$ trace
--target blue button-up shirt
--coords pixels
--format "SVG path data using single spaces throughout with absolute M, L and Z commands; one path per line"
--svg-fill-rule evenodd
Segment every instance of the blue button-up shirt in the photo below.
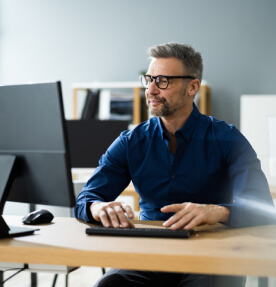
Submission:
M 170 138 L 163 126 L 160 118 L 154 117 L 139 125 L 131 131 L 125 131 L 114 141 L 100 160 L 97 169 L 79 194 L 74 211 L 76 217 L 88 222 L 93 221 L 89 209 L 92 202 L 97 201 L 105 202 L 114 201 L 127 186 L 131 180 L 140 197 L 141 219 L 146 220 L 166 220 L 173 214 L 164 214 L 160 210 L 163 206 L 175 203 L 191 202 L 198 203 L 223 205 L 232 209 L 228 224 L 232 226 L 245 226 L 271 223 L 270 216 L 263 212 L 263 208 L 255 208 L 255 203 L 259 203 L 263 206 L 273 208 L 273 203 L 265 176 L 261 170 L 260 163 L 255 152 L 247 140 L 233 125 L 229 125 L 212 117 L 201 114 L 195 104 L 192 113 L 182 128 L 175 133 L 177 144 L 174 156 L 170 151 L 168 146 Z

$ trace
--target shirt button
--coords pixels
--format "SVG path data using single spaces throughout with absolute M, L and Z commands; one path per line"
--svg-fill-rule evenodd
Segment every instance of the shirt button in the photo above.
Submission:
M 171 178 L 174 179 L 177 177 L 174 175 L 172 175 Z

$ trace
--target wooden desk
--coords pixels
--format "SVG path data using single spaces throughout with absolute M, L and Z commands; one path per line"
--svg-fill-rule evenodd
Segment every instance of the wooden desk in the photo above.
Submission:
M 250 228 L 232 229 L 219 225 L 212 227 L 205 226 L 198 229 L 190 239 L 163 239 L 87 236 L 84 229 L 89 225 L 72 218 L 55 218 L 53 224 L 39 226 L 40 230 L 34 235 L 0 240 L 0 262 L 19 262 L 39 264 L 52 264 L 74 266 L 99 266 L 148 270 L 186 272 L 193 272 L 211 274 L 247 275 L 260 276 L 276 276 L 276 226 L 263 226 Z M 20 217 L 5 216 L 6 222 L 10 225 L 21 226 Z M 139 226 L 143 224 L 161 225 L 159 222 L 135 222 Z

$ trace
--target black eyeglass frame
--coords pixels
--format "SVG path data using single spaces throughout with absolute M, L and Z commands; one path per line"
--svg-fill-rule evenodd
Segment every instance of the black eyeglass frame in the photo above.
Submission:
M 149 87 L 149 86 L 147 87 L 143 85 L 143 78 L 148 77 L 151 79 L 151 83 L 152 83 L 154 78 L 155 82 L 156 86 L 160 89 L 166 89 L 168 87 L 169 83 L 169 79 L 179 78 L 186 79 L 197 79 L 196 77 L 188 75 L 186 76 L 170 76 L 162 75 L 152 76 L 145 74 L 147 75 L 142 75 L 141 78 L 141 83 L 144 88 L 148 89 Z M 162 77 L 166 78 L 167 82 L 167 83 L 166 87 L 163 88 L 159 87 L 159 83 L 157 82 L 156 81 L 156 80 L 158 77 Z

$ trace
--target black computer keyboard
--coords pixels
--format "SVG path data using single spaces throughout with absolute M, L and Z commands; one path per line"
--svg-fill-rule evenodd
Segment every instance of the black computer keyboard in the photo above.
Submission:
M 147 237 L 168 238 L 189 238 L 192 231 L 193 230 L 173 230 L 169 229 L 153 228 L 117 228 L 109 227 L 111 228 L 99 227 L 91 227 L 86 229 L 86 234 L 91 235 L 95 235 L 116 236 L 121 236 L 142 237 Z

